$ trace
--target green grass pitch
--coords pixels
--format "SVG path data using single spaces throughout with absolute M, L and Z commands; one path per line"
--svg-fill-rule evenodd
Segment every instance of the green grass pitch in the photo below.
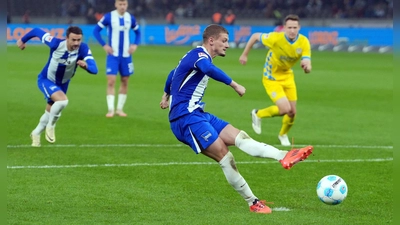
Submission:
M 273 214 L 261 215 L 250 213 L 246 202 L 229 186 L 218 164 L 202 155 L 196 155 L 190 148 L 179 143 L 170 130 L 166 111 L 160 109 L 159 105 L 166 76 L 191 46 L 140 46 L 134 57 L 135 75 L 131 78 L 126 106 L 127 118 L 106 118 L 106 102 L 105 53 L 97 44 L 91 47 L 99 68 L 99 75 L 93 76 L 79 69 L 71 82 L 68 92 L 69 104 L 63 112 L 56 129 L 57 143 L 53 145 L 47 143 L 42 134 L 42 148 L 31 148 L 29 135 L 44 111 L 45 101 L 36 84 L 36 78 L 48 57 L 48 47 L 28 45 L 24 52 L 13 46 L 7 47 L 7 121 L 7 204 L 8 224 L 377 224 L 393 223 L 393 155 L 392 128 L 393 74 L 392 54 L 313 52 L 313 72 L 305 75 L 297 64 L 294 68 L 299 97 L 297 118 L 289 136 L 294 138 L 294 146 L 315 145 L 314 154 L 290 170 L 285 170 L 273 160 L 250 157 L 235 147 L 231 147 L 241 173 L 259 198 L 272 202 Z M 263 133 L 257 136 L 251 128 L 250 110 L 254 108 L 262 108 L 271 104 L 261 83 L 261 76 L 266 51 L 258 49 L 251 52 L 247 66 L 240 65 L 238 61 L 242 49 L 229 49 L 225 58 L 216 58 L 213 62 L 248 90 L 241 98 L 228 86 L 211 80 L 205 95 L 206 110 L 230 122 L 235 126 L 246 131 L 255 139 L 285 149 L 291 148 L 279 146 L 277 137 L 281 124 L 281 117 L 262 120 Z M 338 206 L 324 205 L 316 196 L 316 186 L 319 179 L 328 174 L 337 174 L 347 182 L 349 192 L 346 200 Z

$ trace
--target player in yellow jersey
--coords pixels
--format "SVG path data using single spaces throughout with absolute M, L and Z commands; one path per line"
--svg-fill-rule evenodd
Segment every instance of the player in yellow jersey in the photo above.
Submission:
M 311 50 L 308 38 L 299 33 L 300 28 L 299 17 L 296 15 L 288 15 L 284 20 L 284 27 L 283 32 L 257 33 L 252 34 L 239 60 L 244 66 L 247 62 L 248 55 L 254 44 L 259 41 L 264 45 L 269 48 L 263 70 L 263 77 L 262 81 L 268 95 L 275 104 L 266 108 L 257 110 L 258 109 L 252 109 L 252 125 L 254 130 L 257 134 L 261 134 L 261 118 L 267 118 L 277 116 L 283 116 L 282 123 L 282 127 L 278 136 L 282 146 L 289 146 L 291 145 L 287 134 L 292 126 L 296 115 L 297 91 L 292 68 L 297 61 L 301 60 L 300 64 L 305 73 L 311 73 Z

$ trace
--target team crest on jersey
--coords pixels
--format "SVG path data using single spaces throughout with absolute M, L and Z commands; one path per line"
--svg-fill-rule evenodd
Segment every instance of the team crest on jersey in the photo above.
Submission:
M 54 37 L 49 35 L 47 36 L 46 36 L 44 40 L 48 42 L 52 42 L 51 41 L 53 38 Z
M 262 36 L 261 40 L 262 39 L 267 39 L 269 35 L 269 33 L 263 33 Z
M 301 48 L 297 48 L 296 51 L 297 54 L 301 54 L 302 53 L 302 49 Z
M 199 58 L 200 57 L 204 57 L 208 58 L 208 55 L 202 52 L 198 53 Z

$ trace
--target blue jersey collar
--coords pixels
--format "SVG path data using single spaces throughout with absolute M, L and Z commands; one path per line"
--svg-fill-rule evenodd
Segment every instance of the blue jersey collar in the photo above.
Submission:
M 285 33 L 284 35 L 287 41 L 291 44 L 295 43 L 297 40 L 299 36 L 299 33 L 294 40 L 290 40 L 286 35 Z

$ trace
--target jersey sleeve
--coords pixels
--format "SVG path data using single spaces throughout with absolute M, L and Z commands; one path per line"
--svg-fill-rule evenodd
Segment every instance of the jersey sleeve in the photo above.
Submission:
M 111 13 L 107 13 L 98 21 L 97 25 L 102 28 L 109 26 L 111 23 Z
M 94 59 L 91 51 L 89 47 L 86 43 L 81 43 L 81 45 L 79 49 L 79 54 L 78 58 L 82 60 L 86 60 L 85 61 L 88 59 Z
M 50 35 L 50 33 L 47 33 L 41 29 L 37 28 L 34 28 L 23 36 L 21 39 L 21 41 L 25 43 L 31 39 L 35 37 L 39 38 L 41 41 L 43 43 L 47 45 L 51 48 L 54 49 L 58 47 L 60 40 Z
M 278 33 L 276 32 L 272 32 L 268 33 L 263 33 L 260 35 L 260 39 L 261 43 L 269 48 L 271 48 L 274 44 L 276 42 L 276 38 Z
M 136 19 L 132 14 L 131 17 L 131 23 L 132 21 L 131 25 L 131 29 L 136 30 L 140 29 L 139 28 L 139 25 Z
M 172 70 L 171 70 L 167 78 L 165 83 L 164 92 L 168 94 L 169 96 L 170 94 L 170 89 L 172 81 L 172 78 L 175 71 L 175 69 L 174 69 Z
M 42 42 L 47 45 L 52 49 L 56 49 L 58 46 L 60 42 L 60 40 L 56 38 L 55 38 L 48 33 L 46 33 L 42 38 Z
M 195 67 L 197 68 L 205 74 L 213 79 L 226 84 L 227 85 L 228 85 L 232 82 L 232 78 L 231 78 L 224 72 L 213 64 L 212 64 L 208 58 L 204 57 L 200 57 L 195 63 Z
M 311 49 L 309 40 L 305 37 L 303 38 L 306 40 L 304 40 L 302 48 L 303 48 L 302 58 L 300 59 L 302 59 L 306 58 L 311 59 Z
M 81 43 L 81 46 L 80 46 L 78 59 L 86 61 L 87 65 L 87 71 L 92 74 L 97 74 L 98 70 L 97 65 L 95 61 L 91 51 L 88 45 L 84 43 Z
M 131 17 L 131 22 L 132 20 L 131 26 L 131 30 L 132 28 L 135 34 L 135 38 L 133 43 L 137 45 L 139 45 L 141 41 L 141 33 L 139 28 L 139 24 L 137 23 L 136 19 L 132 14 Z

